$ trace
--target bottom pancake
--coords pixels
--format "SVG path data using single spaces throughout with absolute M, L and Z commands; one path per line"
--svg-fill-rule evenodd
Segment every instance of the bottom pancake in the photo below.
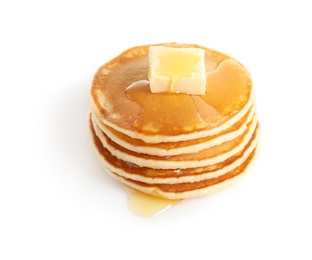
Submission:
M 202 196 L 207 195 L 229 186 L 235 183 L 241 179 L 246 173 L 250 165 L 251 165 L 255 158 L 257 148 L 254 148 L 245 161 L 238 166 L 222 175 L 215 178 L 211 178 L 195 182 L 172 183 L 168 184 L 164 183 L 147 183 L 123 177 L 112 171 L 108 169 L 106 165 L 103 162 L 103 155 L 106 149 L 102 145 L 102 143 L 97 136 L 94 130 L 91 119 L 89 123 L 90 127 L 90 131 L 93 143 L 98 156 L 103 166 L 106 170 L 106 172 L 120 182 L 130 187 L 140 191 L 151 195 L 165 198 L 170 199 L 185 199 L 189 198 Z
M 120 176 L 110 171 L 106 168 L 107 173 L 114 177 L 118 181 L 132 188 L 151 195 L 168 199 L 185 199 L 209 195 L 234 184 L 237 182 L 247 174 L 247 170 L 255 159 L 256 152 L 257 148 L 256 148 L 247 160 L 241 165 L 235 169 L 228 173 L 220 177 L 192 183 L 165 184 L 149 184 L 131 180 Z

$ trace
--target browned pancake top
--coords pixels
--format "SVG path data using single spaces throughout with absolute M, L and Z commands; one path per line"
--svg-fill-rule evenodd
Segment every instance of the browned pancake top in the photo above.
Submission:
M 206 94 L 200 96 L 184 94 L 166 93 L 150 93 L 148 81 L 148 59 L 149 45 L 131 48 L 109 62 L 100 67 L 95 76 L 90 90 L 93 110 L 101 121 L 115 128 L 138 132 L 147 135 L 161 135 L 174 136 L 217 127 L 234 116 L 245 106 L 251 97 L 252 82 L 247 71 L 243 66 L 226 55 L 201 46 L 190 44 L 186 45 L 166 44 L 171 46 L 182 47 L 197 47 L 205 50 L 205 61 L 207 76 Z M 134 87 L 129 88 L 130 84 L 138 82 Z M 234 61 L 230 63 L 222 63 L 229 59 Z

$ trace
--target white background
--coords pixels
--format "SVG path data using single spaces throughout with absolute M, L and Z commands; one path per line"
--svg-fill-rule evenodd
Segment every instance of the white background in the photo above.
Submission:
M 0 1 L 0 116 L 1 121 L 0 150 L 0 259 L 229 259 L 312 259 L 311 166 L 311 111 L 312 66 L 311 13 L 309 1 L 195 1 L 106 1 L 41 1 L 30 0 L 26 1 Z M 211 196 L 186 201 L 153 218 L 142 218 L 131 213 L 127 206 L 127 194 L 121 186 L 104 173 L 96 158 L 89 140 L 86 118 L 89 106 L 88 92 L 92 78 L 98 67 L 124 50 L 136 45 L 169 42 L 200 43 L 201 44 L 228 54 L 240 61 L 247 67 L 253 77 L 258 113 L 262 128 L 260 154 L 248 176 L 234 186 Z

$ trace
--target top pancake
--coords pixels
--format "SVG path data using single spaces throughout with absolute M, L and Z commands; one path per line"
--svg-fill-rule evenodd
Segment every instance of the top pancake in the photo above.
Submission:
M 91 99 L 91 109 L 96 118 L 106 125 L 130 137 L 140 139 L 148 143 L 173 142 L 189 140 L 214 135 L 228 128 L 246 115 L 253 102 L 252 83 L 248 72 L 241 64 L 225 54 L 194 44 L 181 44 L 172 43 L 163 45 L 178 47 L 192 47 L 205 49 L 205 61 L 207 82 L 205 95 L 196 95 L 169 93 L 151 93 L 148 81 L 148 72 L 149 68 L 148 61 L 149 45 L 133 47 L 127 50 L 109 62 L 100 67 L 94 77 L 90 91 Z

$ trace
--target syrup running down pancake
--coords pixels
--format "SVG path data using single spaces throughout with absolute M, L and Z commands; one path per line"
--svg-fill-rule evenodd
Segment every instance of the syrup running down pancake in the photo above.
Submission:
M 199 48 L 204 51 L 204 59 L 206 74 L 206 92 L 201 95 L 195 95 L 183 93 L 152 93 L 149 84 L 149 51 L 150 45 L 134 47 L 125 51 L 115 58 L 99 68 L 94 77 L 90 91 L 91 105 L 89 120 L 91 139 L 100 162 L 107 173 L 122 183 L 137 190 L 156 196 L 171 199 L 182 199 L 206 195 L 234 183 L 242 177 L 254 160 L 259 138 L 259 125 L 254 104 L 253 87 L 250 75 L 243 65 L 229 56 L 199 45 L 170 43 L 152 46 L 167 46 L 175 48 Z

